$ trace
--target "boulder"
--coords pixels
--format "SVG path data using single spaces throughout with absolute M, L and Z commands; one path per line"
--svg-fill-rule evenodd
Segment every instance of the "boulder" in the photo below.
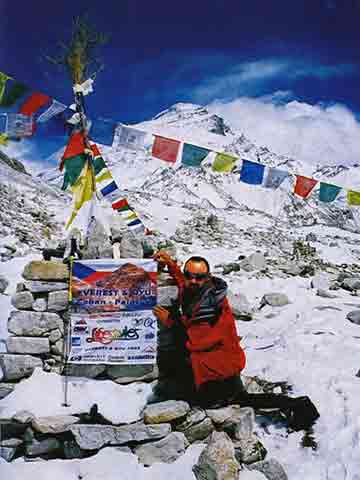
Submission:
M 265 460 L 254 463 L 248 466 L 247 468 L 252 471 L 258 471 L 264 474 L 267 480 L 288 480 L 287 474 L 281 464 L 274 458 L 269 459 Z
M 50 352 L 50 346 L 48 338 L 29 337 L 8 337 L 6 341 L 7 349 L 8 353 L 27 354 L 36 355 L 45 354 Z
M 174 427 L 177 431 L 181 431 L 183 432 L 190 427 L 197 424 L 201 422 L 206 418 L 206 414 L 205 411 L 198 407 L 194 407 L 186 416 L 185 419 L 181 419 L 174 422 Z
M 122 237 L 120 244 L 120 254 L 121 258 L 143 258 L 143 247 L 140 239 L 135 234 L 130 231 L 126 231 Z
M 196 441 L 200 441 L 206 439 L 214 430 L 214 426 L 211 420 L 207 417 L 202 421 L 187 428 L 183 432 L 189 442 L 192 443 Z
M 32 307 L 32 309 L 35 311 L 39 312 L 43 312 L 47 310 L 47 299 L 45 298 L 38 298 L 33 302 Z
M 111 425 L 74 425 L 70 426 L 70 430 L 74 436 L 77 443 L 81 449 L 90 450 L 95 450 L 107 445 L 122 445 L 128 443 L 150 441 L 161 439 L 170 434 L 171 430 L 170 424 L 166 423 L 159 425 L 146 425 L 141 422 L 116 427 Z
M 3 381 L 7 381 L 18 380 L 30 376 L 33 372 L 35 368 L 42 368 L 43 365 L 41 359 L 28 355 L 2 354 L 0 354 L 0 367 L 3 372 Z
M 223 432 L 213 432 L 210 438 L 209 444 L 205 448 L 200 455 L 197 464 L 194 464 L 193 471 L 197 480 L 203 480 L 207 479 L 216 480 L 238 480 L 239 474 L 240 466 L 235 456 L 235 451 L 234 446 L 227 434 Z
M 86 365 L 76 364 L 70 364 L 66 366 L 67 370 L 67 375 L 76 377 L 95 378 L 102 374 L 106 369 L 106 365 L 98 364 L 90 364 Z
M 353 291 L 360 290 L 360 278 L 345 278 L 341 284 L 342 288 L 346 289 L 344 290 Z
M 62 451 L 62 442 L 54 437 L 49 437 L 51 438 L 47 438 L 40 440 L 34 438 L 32 442 L 25 444 L 25 452 L 26 456 L 32 457 L 36 457 L 42 455 L 53 453 L 57 451 Z
M 69 285 L 65 282 L 58 282 L 36 281 L 25 281 L 24 284 L 25 289 L 28 290 L 33 293 L 45 293 L 55 291 L 63 290 L 67 290 Z
M 148 424 L 153 424 L 169 422 L 180 418 L 185 417 L 190 410 L 190 406 L 187 402 L 181 401 L 170 400 L 168 401 L 160 402 L 155 404 L 149 405 L 145 408 L 144 415 L 144 422 Z
M 4 440 L 0 442 L 0 457 L 4 458 L 6 462 L 11 462 L 12 460 L 15 456 L 19 447 L 22 445 L 23 441 L 19 439 L 15 438 L 11 438 L 13 439 Z
M 355 310 L 350 312 L 349 312 L 346 317 L 349 321 L 357 325 L 360 325 L 360 310 Z
M 8 323 L 8 329 L 10 333 L 20 336 L 42 336 L 47 334 L 56 329 L 63 331 L 64 329 L 63 321 L 60 316 L 55 313 L 39 312 L 11 311 Z
M 107 367 L 106 372 L 109 377 L 113 380 L 120 384 L 126 384 L 131 383 L 137 381 L 151 381 L 157 378 L 157 370 L 156 366 L 152 365 L 112 365 Z
M 264 255 L 260 253 L 254 253 L 244 259 L 239 263 L 240 269 L 249 272 L 256 270 L 261 270 L 265 268 L 266 266 L 266 260 Z
M 286 295 L 282 293 L 267 293 L 269 294 L 265 294 L 261 300 L 260 304 L 260 308 L 264 306 L 265 305 L 269 305 L 275 307 L 279 307 L 284 306 L 290 303 L 289 299 L 288 299 L 287 295 Z
M 234 411 L 234 415 L 233 415 L 227 419 L 222 423 L 221 428 L 224 431 L 233 439 L 237 440 L 241 440 L 252 437 L 255 421 L 255 417 L 254 410 L 249 407 L 244 407 Z
M 69 306 L 69 296 L 68 291 L 54 291 L 49 293 L 48 298 L 48 311 L 53 312 L 63 311 L 67 309 Z
M 33 261 L 26 265 L 22 275 L 25 280 L 46 280 L 44 281 L 53 280 L 68 280 L 69 276 L 69 271 L 67 266 L 61 262 L 53 261 L 42 261 Z
M 33 418 L 31 425 L 34 430 L 40 433 L 47 434 L 57 434 L 66 432 L 70 431 L 70 427 L 80 421 L 78 417 L 69 415 L 61 415 L 57 416 L 53 416 Z
M 267 454 L 267 450 L 265 448 L 259 440 L 257 436 L 251 435 L 234 441 L 235 452 L 235 456 L 237 460 L 241 463 L 249 464 L 263 460 Z
M 9 281 L 4 277 L 6 276 L 0 275 L 0 294 L 3 294 L 7 288 L 9 284 Z
M 179 432 L 173 432 L 164 438 L 156 442 L 145 444 L 135 448 L 134 452 L 139 458 L 139 462 L 146 466 L 149 466 L 157 462 L 172 463 L 185 453 L 185 451 L 189 444 L 183 433 Z
M 14 308 L 21 310 L 28 310 L 32 309 L 34 298 L 31 292 L 27 291 L 23 291 L 21 292 L 16 292 L 11 298 L 11 303 Z
M 245 295 L 240 293 L 234 293 L 229 291 L 227 296 L 231 306 L 234 315 L 236 319 L 243 320 L 252 320 L 252 310 L 248 301 Z

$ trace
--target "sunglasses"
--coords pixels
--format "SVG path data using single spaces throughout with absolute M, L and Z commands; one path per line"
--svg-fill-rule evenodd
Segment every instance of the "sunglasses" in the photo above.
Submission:
M 204 280 L 208 278 L 209 277 L 209 273 L 192 273 L 188 271 L 184 271 L 184 275 L 186 279 L 191 280 L 191 279 L 198 280 Z

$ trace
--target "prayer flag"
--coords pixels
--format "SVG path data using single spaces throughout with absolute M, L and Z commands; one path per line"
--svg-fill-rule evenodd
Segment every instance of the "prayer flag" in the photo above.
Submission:
M 222 153 L 218 153 L 212 166 L 213 171 L 225 173 L 226 172 L 231 172 L 237 160 L 238 160 L 237 157 Z
M 116 129 L 115 138 L 116 149 L 117 148 L 124 146 L 128 148 L 138 149 L 144 146 L 146 132 L 145 132 L 132 128 L 121 125 L 118 125 Z
M 83 153 L 84 153 L 85 148 L 85 144 L 83 134 L 80 132 L 74 132 L 76 133 L 72 134 L 67 145 L 62 158 L 59 169 L 62 171 L 64 164 L 64 163 L 66 159 L 74 157 Z
M 201 163 L 206 157 L 210 152 L 210 150 L 190 144 L 184 143 L 181 163 L 186 166 L 191 167 L 199 167 Z
M 360 206 L 360 192 L 355 191 L 351 190 L 348 190 L 347 193 L 347 201 L 350 206 Z
M 4 134 L 6 132 L 7 118 L 7 114 L 3 113 L 1 114 L 0 115 L 0 134 Z
M 30 95 L 20 107 L 19 113 L 26 115 L 32 115 L 38 112 L 41 107 L 47 106 L 51 102 L 51 98 L 47 95 L 43 94 L 40 92 L 35 92 Z
M 163 137 L 155 135 L 155 140 L 152 149 L 152 156 L 171 163 L 175 163 L 177 158 L 178 153 L 180 146 L 180 142 L 176 140 Z
M 296 175 L 296 181 L 294 189 L 294 193 L 300 196 L 305 199 L 306 198 L 307 198 L 315 186 L 318 182 L 317 180 L 308 177 Z
M 96 182 L 97 185 L 107 180 L 113 180 L 112 175 L 105 162 L 96 144 L 91 144 L 91 148 L 93 155 L 92 163 L 93 165 Z
M 335 185 L 322 182 L 320 182 L 319 200 L 323 202 L 328 203 L 333 202 L 336 198 L 341 190 L 341 187 Z
M 62 190 L 66 190 L 70 185 L 70 187 L 74 185 L 80 177 L 87 162 L 87 156 L 85 152 L 85 144 L 83 135 L 78 131 L 71 136 L 67 145 L 61 161 L 60 168 L 60 172 L 65 168 L 64 180 L 63 181 Z
M 130 210 L 129 203 L 128 205 L 127 199 L 120 199 L 114 202 L 113 201 L 112 207 L 113 209 L 118 211 L 121 212 Z
M 108 195 L 118 189 L 118 187 L 115 181 L 113 181 L 107 185 L 103 188 L 101 189 L 101 193 L 103 196 L 104 197 Z
M 33 133 L 33 115 L 27 115 L 15 113 L 7 113 L 6 133 L 9 138 L 13 138 L 18 139 L 24 137 L 31 136 Z
M 105 145 L 111 146 L 113 143 L 114 135 L 116 124 L 113 120 L 106 119 L 102 118 L 98 118 L 93 120 L 90 131 L 90 136 L 92 140 L 98 143 Z
M 86 161 L 82 171 L 75 183 L 71 186 L 71 190 L 73 195 L 73 211 L 69 220 L 66 226 L 67 229 L 70 226 L 80 210 L 86 202 L 91 201 L 95 192 L 95 184 L 93 176 L 93 172 L 90 163 Z
M 49 121 L 53 117 L 58 115 L 63 112 L 68 108 L 67 106 L 61 103 L 56 100 L 52 99 L 52 102 L 50 106 L 43 112 L 37 117 L 37 123 L 41 123 Z
M 16 81 L 11 78 L 6 76 L 6 74 L 1 73 L 2 78 L 7 77 L 7 80 L 0 81 L 0 85 L 2 84 L 1 89 L 2 93 L 0 97 L 0 107 L 8 108 L 12 107 L 16 104 L 18 100 L 22 98 L 29 89 L 26 85 Z
M 286 171 L 276 168 L 269 168 L 268 173 L 267 175 L 263 186 L 266 188 L 274 189 L 278 189 L 285 179 L 289 177 L 289 173 Z
M 265 166 L 258 163 L 247 160 L 243 160 L 243 162 L 240 174 L 240 181 L 250 184 L 257 185 L 262 184 L 264 173 Z

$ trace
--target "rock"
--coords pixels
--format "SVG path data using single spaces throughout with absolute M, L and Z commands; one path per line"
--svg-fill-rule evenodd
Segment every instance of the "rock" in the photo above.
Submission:
M 95 378 L 102 374 L 106 370 L 106 366 L 101 364 L 90 364 L 86 365 L 69 364 L 67 367 L 67 375 L 76 377 Z
M 317 238 L 315 234 L 312 232 L 310 232 L 310 233 L 306 235 L 305 240 L 305 241 L 310 242 L 317 242 Z
M 289 262 L 279 268 L 285 273 L 292 276 L 297 276 L 301 274 L 302 268 L 295 262 Z
M 4 277 L 6 276 L 0 275 L 0 294 L 3 294 L 7 288 L 9 284 L 9 281 Z
M 250 438 L 253 433 L 255 418 L 254 410 L 249 407 L 244 407 L 238 409 L 235 414 L 230 417 L 223 422 L 220 428 L 227 433 L 232 439 L 239 440 Z
M 316 295 L 323 298 L 328 298 L 332 299 L 334 298 L 338 298 L 338 296 L 330 291 L 321 289 L 319 288 L 317 291 Z
M 69 276 L 69 271 L 67 266 L 61 262 L 51 261 L 42 261 L 33 261 L 26 265 L 22 275 L 25 280 L 46 280 L 44 281 L 53 280 L 68 280 Z
M 260 472 L 264 474 L 267 480 L 288 480 L 287 474 L 281 464 L 274 458 L 271 458 L 266 460 L 260 461 L 247 466 L 248 469 L 253 471 L 255 470 Z
M 53 416 L 33 418 L 31 425 L 34 430 L 40 433 L 47 434 L 56 434 L 65 432 L 70 431 L 70 427 L 80 421 L 78 417 L 69 415 L 61 415 L 57 416 Z
M 234 441 L 235 453 L 236 459 L 241 463 L 249 464 L 251 463 L 258 462 L 264 459 L 267 453 L 266 449 L 255 435 L 250 436 Z
M 206 439 L 214 430 L 214 426 L 210 418 L 206 418 L 201 422 L 193 425 L 183 431 L 183 432 L 187 439 L 191 443 Z
M 25 289 L 28 290 L 33 293 L 45 293 L 54 291 L 67 290 L 68 288 L 68 284 L 64 282 L 56 282 L 36 281 L 25 281 L 24 284 Z
M 159 423 L 170 422 L 177 419 L 185 416 L 190 411 L 190 407 L 187 402 L 181 401 L 170 400 L 168 401 L 160 402 L 155 404 L 149 405 L 145 408 L 144 415 L 144 422 L 148 424 L 155 424 Z
M 240 466 L 235 456 L 235 450 L 233 444 L 225 432 L 212 432 L 209 443 L 202 452 L 198 460 L 197 464 L 193 466 L 193 471 L 197 480 L 238 480 Z
M 189 444 L 183 433 L 179 432 L 173 432 L 164 438 L 156 442 L 145 444 L 135 448 L 134 452 L 139 458 L 139 462 L 146 466 L 149 466 L 156 462 L 172 463 L 185 453 L 185 450 Z
M 50 292 L 48 296 L 48 311 L 55 312 L 62 311 L 66 310 L 69 306 L 69 296 L 68 291 L 53 291 L 55 292 Z
M 230 273 L 234 271 L 240 271 L 240 265 L 237 263 L 228 263 L 223 266 L 223 269 L 222 274 L 225 275 Z
M 6 462 L 11 462 L 12 460 L 15 456 L 19 446 L 23 443 L 22 440 L 15 438 L 12 439 L 4 440 L 0 442 L 0 457 L 4 458 Z
M 120 244 L 120 254 L 121 258 L 143 258 L 143 247 L 141 241 L 135 234 L 130 231 L 126 231 L 122 237 Z
M 28 337 L 8 337 L 6 341 L 7 349 L 8 353 L 28 354 L 35 355 L 45 354 L 50 352 L 50 346 L 48 338 Z
M 252 320 L 252 310 L 248 301 L 245 295 L 240 293 L 234 293 L 229 291 L 227 296 L 231 306 L 234 315 L 236 319 L 241 320 Z
M 176 300 L 178 295 L 178 287 L 169 285 L 170 286 L 162 286 L 158 287 L 157 294 L 157 301 L 158 305 L 165 306 L 171 306 L 172 304 L 172 300 Z
M 34 298 L 31 292 L 27 291 L 22 291 L 24 292 L 15 293 L 11 298 L 11 303 L 14 308 L 21 310 L 30 310 L 32 307 L 34 300 Z
M 47 299 L 45 298 L 38 298 L 33 302 L 32 307 L 32 309 L 35 311 L 39 312 L 43 312 L 47 310 Z
M 62 332 L 61 334 L 60 330 L 57 329 L 52 331 L 51 332 L 48 338 L 49 338 L 49 342 L 52 344 L 56 343 L 58 340 L 62 338 Z
M 349 312 L 346 317 L 349 321 L 357 325 L 360 325 L 360 310 L 355 310 L 350 312 Z
M 63 331 L 64 329 L 63 321 L 60 316 L 55 313 L 41 312 L 12 311 L 8 322 L 8 329 L 10 333 L 20 336 L 42 336 L 56 329 Z
M 256 270 L 261 270 L 265 268 L 266 266 L 266 260 L 263 254 L 259 253 L 253 253 L 239 263 L 240 267 L 240 269 L 248 272 Z
M 341 284 L 342 288 L 346 289 L 344 290 L 352 291 L 359 290 L 360 288 L 360 278 L 345 278 Z
M 265 305 L 269 305 L 275 307 L 280 307 L 289 304 L 290 302 L 286 294 L 280 293 L 268 293 L 270 294 L 265 294 L 261 300 L 260 304 L 260 308 Z
M 185 419 L 178 420 L 173 423 L 175 430 L 184 432 L 187 429 L 192 426 L 201 422 L 206 418 L 206 414 L 205 411 L 198 407 L 195 407 L 188 413 Z
M 331 284 L 330 280 L 328 276 L 322 273 L 319 273 L 312 278 L 310 283 L 312 288 L 325 290 L 329 290 Z
M 0 354 L 0 367 L 3 372 L 3 381 L 18 380 L 30 376 L 33 372 L 35 368 L 42 368 L 42 363 L 41 359 L 28 355 L 2 354 Z
M 249 393 L 264 393 L 264 389 L 263 388 L 259 383 L 256 377 L 241 375 L 242 378 L 245 390 Z
M 25 410 L 24 410 L 17 412 L 11 419 L 21 424 L 30 424 L 32 421 L 34 417 L 34 416 L 32 413 Z
M 89 452 L 84 452 L 78 445 L 75 440 L 65 440 L 63 444 L 64 456 L 67 459 L 77 459 L 87 457 L 88 453 Z
M 228 406 L 223 408 L 213 409 L 208 409 L 207 408 L 206 413 L 211 420 L 217 425 L 221 425 L 222 424 L 227 420 L 231 418 L 237 414 L 241 406 L 237 405 L 230 405 Z
M 64 355 L 64 341 L 63 339 L 59 339 L 53 344 L 52 344 L 50 349 L 53 354 L 58 355 Z
M 87 450 L 95 450 L 107 445 L 120 445 L 132 442 L 137 442 L 150 441 L 161 439 L 170 434 L 171 430 L 170 424 L 152 425 L 146 425 L 141 422 L 117 427 L 110 425 L 74 425 L 69 428 L 74 436 L 76 441 L 80 448 Z
M 34 457 L 51 453 L 62 450 L 62 444 L 59 439 L 53 438 L 45 438 L 47 439 L 38 440 L 34 439 L 32 442 L 25 445 L 25 454 L 30 457 Z
M 93 216 L 88 227 L 86 243 L 82 251 L 83 259 L 91 259 L 112 258 L 112 246 L 109 237 L 102 224 Z
M 0 383 L 0 400 L 4 398 L 10 394 L 11 393 L 12 393 L 15 387 L 15 385 L 10 383 Z
M 108 366 L 106 371 L 107 375 L 117 383 L 122 384 L 126 384 L 131 383 L 137 381 L 151 381 L 157 378 L 157 370 L 156 366 L 152 365 L 111 365 L 113 366 Z

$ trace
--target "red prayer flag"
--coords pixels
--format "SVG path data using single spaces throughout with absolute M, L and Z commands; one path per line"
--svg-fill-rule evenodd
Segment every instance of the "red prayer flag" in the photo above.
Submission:
M 44 106 L 51 101 L 51 97 L 48 96 L 39 92 L 35 92 L 29 96 L 21 106 L 19 112 L 20 113 L 24 114 L 29 116 L 37 112 L 40 108 Z
M 92 144 L 91 147 L 91 149 L 95 157 L 100 156 L 101 156 L 100 150 L 99 150 L 97 145 L 96 144 Z
M 318 182 L 317 180 L 307 177 L 297 175 L 296 178 L 296 183 L 294 189 L 294 193 L 304 198 L 308 197 L 308 196 Z
M 80 132 L 75 132 L 70 138 L 63 155 L 61 161 L 59 168 L 61 172 L 62 171 L 64 164 L 65 160 L 68 158 L 74 157 L 79 155 L 83 153 L 85 148 L 84 138 L 82 133 Z
M 120 199 L 112 204 L 112 208 L 115 210 L 119 209 L 123 209 L 125 207 L 129 207 L 130 210 L 130 208 L 128 204 L 127 199 Z
M 179 141 L 155 135 L 155 140 L 152 149 L 152 156 L 168 162 L 175 163 L 176 161 L 180 145 Z

